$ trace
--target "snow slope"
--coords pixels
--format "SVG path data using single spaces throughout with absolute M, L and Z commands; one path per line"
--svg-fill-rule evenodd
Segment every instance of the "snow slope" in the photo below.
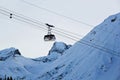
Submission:
M 39 79 L 43 80 L 47 80 L 49 77 L 49 80 L 87 80 L 120 80 L 120 44 L 119 46 L 120 40 L 120 12 L 119 14 L 113 15 L 108 18 L 102 23 L 96 27 L 87 35 L 80 41 L 79 41 L 75 44 L 68 50 L 64 53 L 67 53 L 53 63 L 49 69 L 46 70 L 49 72 L 45 72 Z
M 31 59 L 25 58 L 19 54 L 16 54 L 15 53 L 16 49 L 13 48 L 11 49 L 4 50 L 0 52 L 0 58 L 6 56 L 8 58 L 0 61 L 0 76 L 9 75 L 11 75 L 17 78 L 17 76 L 24 79 L 25 80 L 31 80 L 29 79 L 36 80 L 120 80 L 120 44 L 119 46 L 120 40 L 120 13 L 117 14 L 109 17 L 104 21 L 104 22 L 97 26 L 90 32 L 81 40 L 77 42 L 72 46 L 67 45 L 64 43 L 60 42 L 56 42 L 51 49 L 48 56 L 40 58 L 35 59 Z M 12 51 L 16 56 L 15 57 L 13 56 L 8 57 L 8 56 L 14 54 L 10 52 Z M 19 52 L 18 50 L 17 53 Z

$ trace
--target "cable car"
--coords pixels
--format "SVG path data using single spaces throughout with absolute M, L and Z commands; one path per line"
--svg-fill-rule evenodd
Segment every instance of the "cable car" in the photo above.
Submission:
M 51 31 L 54 26 L 47 23 L 44 25 L 48 26 L 48 31 L 47 35 L 44 36 L 44 41 L 55 41 L 56 39 L 55 35 L 51 33 Z
M 11 13 L 10 13 L 10 17 L 11 19 L 13 14 Z

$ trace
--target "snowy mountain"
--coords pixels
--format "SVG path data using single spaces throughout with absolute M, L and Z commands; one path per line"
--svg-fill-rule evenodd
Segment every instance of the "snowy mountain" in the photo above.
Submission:
M 120 12 L 119 14 L 113 15 L 107 18 L 104 22 L 97 26 L 91 31 L 82 39 L 74 44 L 73 46 L 69 45 L 64 44 L 66 43 L 59 42 L 55 42 L 48 55 L 48 56 L 32 59 L 26 58 L 22 56 L 18 49 L 12 48 L 7 49 L 0 51 L 0 77 L 4 78 L 5 74 L 7 76 L 11 76 L 16 79 L 23 80 L 120 80 L 120 44 L 119 46 L 120 40 Z
M 23 79 L 27 80 L 26 79 L 30 80 L 30 79 L 34 80 L 34 76 L 36 79 L 36 75 L 37 77 L 41 71 L 42 73 L 42 69 L 44 72 L 44 69 L 48 67 L 51 63 L 52 62 L 59 58 L 61 56 L 62 56 L 65 51 L 71 47 L 71 45 L 66 45 L 65 43 L 61 42 L 55 42 L 48 55 L 48 56 L 38 58 L 34 59 L 26 58 L 22 56 L 19 50 L 14 48 L 10 48 L 0 51 L 0 78 L 5 78 L 5 76 L 8 77 L 12 76 L 15 79 L 20 80 L 18 79 L 22 80 L 20 79 L 24 80 Z M 33 76 L 32 78 L 30 77 Z

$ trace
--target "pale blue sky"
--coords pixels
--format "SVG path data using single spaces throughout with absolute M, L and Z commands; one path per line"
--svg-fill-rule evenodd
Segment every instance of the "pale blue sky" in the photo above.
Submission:
M 53 42 L 44 42 L 43 37 L 47 32 L 42 30 L 40 30 L 34 26 L 12 19 L 8 19 L 10 18 L 1 14 L 0 15 L 0 37 L 1 35 L 0 42 L 0 50 L 4 49 L 5 48 L 14 47 L 19 48 L 23 56 L 30 57 L 39 57 L 45 55 L 47 55 L 50 48 L 52 46 Z M 95 26 L 102 22 L 104 19 L 113 14 L 119 13 L 120 11 L 120 4 L 119 6 L 120 0 L 24 0 L 41 7 L 46 8 L 50 10 L 69 17 L 73 18 L 77 20 L 82 21 Z M 84 35 L 88 33 L 93 27 L 90 27 L 79 23 L 54 14 L 48 12 L 43 10 L 29 5 L 25 3 L 21 0 L 0 0 L 0 6 L 7 8 L 11 10 L 19 13 L 24 15 L 38 20 L 44 23 L 49 23 L 54 25 L 59 28 L 67 30 L 77 34 Z M 57 40 L 55 41 L 63 41 L 69 44 L 72 44 L 76 42 L 63 37 L 62 37 L 56 34 Z

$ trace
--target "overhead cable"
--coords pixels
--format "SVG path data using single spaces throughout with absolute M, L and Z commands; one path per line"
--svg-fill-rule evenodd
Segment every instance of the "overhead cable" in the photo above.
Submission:
M 97 45 L 88 41 L 87 41 L 83 39 L 80 41 L 78 42 L 89 46 L 100 50 L 104 52 L 110 53 L 115 55 L 120 56 L 118 53 L 118 52 L 115 51 L 104 47 L 104 46 Z M 13 18 L 18 20 L 32 25 L 37 26 L 42 29 L 47 30 L 41 26 L 43 25 L 37 24 L 36 23 L 36 22 L 30 20 L 22 17 L 20 15 L 12 14 L 15 16 Z M 63 36 L 75 41 L 77 40 L 77 38 L 64 33 L 62 33 L 58 31 L 55 31 L 53 32 L 59 35 Z M 5 15 L 8 16 L 10 16 L 8 14 L 12 13 L 1 9 L 0 8 L 0 13 Z
M 41 7 L 27 1 L 23 0 L 20 0 L 27 4 L 32 6 L 43 10 L 56 15 L 60 16 L 73 21 L 76 22 L 77 22 L 84 25 L 88 26 L 93 28 L 94 26 L 89 24 L 82 21 L 77 20 L 72 18 L 58 13 L 50 10 L 46 8 Z

